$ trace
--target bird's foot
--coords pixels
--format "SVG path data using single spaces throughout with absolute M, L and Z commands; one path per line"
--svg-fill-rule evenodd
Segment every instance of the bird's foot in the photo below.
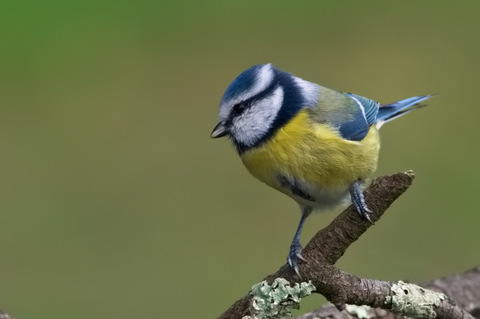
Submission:
M 291 266 L 300 279 L 302 278 L 299 272 L 298 264 L 298 260 L 303 260 L 301 261 L 307 262 L 307 260 L 301 255 L 302 249 L 302 245 L 298 242 L 293 242 L 290 247 L 290 250 L 287 259 L 288 264 Z
M 371 218 L 372 210 L 369 209 L 365 202 L 364 196 L 362 190 L 362 188 L 359 181 L 357 181 L 351 186 L 350 191 L 352 202 L 357 211 L 361 217 L 367 220 L 373 224 L 373 222 Z

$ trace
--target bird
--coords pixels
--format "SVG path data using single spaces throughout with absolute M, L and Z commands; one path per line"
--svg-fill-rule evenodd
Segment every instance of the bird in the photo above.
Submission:
M 379 128 L 384 124 L 423 106 L 422 102 L 428 99 L 433 95 L 416 96 L 388 104 L 382 104 L 362 96 L 330 89 L 300 78 L 269 63 L 251 66 L 236 77 L 227 88 L 220 102 L 218 114 L 218 121 L 211 134 L 211 138 L 229 137 L 247 170 L 260 181 L 295 200 L 299 205 L 301 217 L 289 249 L 287 262 L 301 279 L 298 266 L 299 260 L 306 261 L 302 254 L 300 239 L 305 220 L 315 211 L 330 211 L 337 207 L 352 203 L 359 215 L 365 220 L 372 222 L 371 212 L 362 193 L 372 174 L 376 171 L 380 149 Z

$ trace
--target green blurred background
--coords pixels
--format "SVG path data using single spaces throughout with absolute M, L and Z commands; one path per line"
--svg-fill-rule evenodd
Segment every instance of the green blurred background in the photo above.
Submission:
M 0 307 L 19 318 L 112 318 L 216 317 L 254 284 L 283 264 L 299 215 L 295 202 L 250 178 L 227 140 L 212 140 L 208 137 L 216 121 L 218 104 L 225 88 L 240 72 L 254 64 L 270 62 L 305 79 L 386 102 L 421 94 L 437 93 L 427 107 L 382 128 L 383 145 L 378 176 L 412 168 L 418 174 L 413 186 L 370 231 L 349 249 L 339 266 L 358 275 L 388 280 L 424 280 L 465 270 L 480 262 L 479 209 L 479 82 L 480 30 L 478 1 L 300 1 L 47 1 L 3 1 L 0 5 L 0 257 Z M 302 238 L 304 243 L 336 214 L 318 214 L 310 218 Z M 320 303 L 321 297 L 311 297 L 303 311 Z

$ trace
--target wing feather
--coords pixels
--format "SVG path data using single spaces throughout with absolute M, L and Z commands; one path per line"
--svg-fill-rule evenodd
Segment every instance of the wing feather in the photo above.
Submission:
M 379 107 L 378 103 L 367 98 L 353 94 L 340 92 L 321 87 L 318 105 L 313 109 L 314 113 L 314 117 L 319 123 L 328 124 L 336 128 L 342 137 L 348 140 L 359 141 L 363 139 L 367 134 L 371 125 L 376 121 Z

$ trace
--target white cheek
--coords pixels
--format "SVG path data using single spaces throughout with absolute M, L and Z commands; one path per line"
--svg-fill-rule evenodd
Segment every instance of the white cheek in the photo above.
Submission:
M 282 105 L 284 94 L 282 87 L 278 87 L 272 94 L 257 102 L 242 115 L 235 119 L 231 131 L 236 140 L 247 146 L 252 146 L 259 140 L 268 133 Z

